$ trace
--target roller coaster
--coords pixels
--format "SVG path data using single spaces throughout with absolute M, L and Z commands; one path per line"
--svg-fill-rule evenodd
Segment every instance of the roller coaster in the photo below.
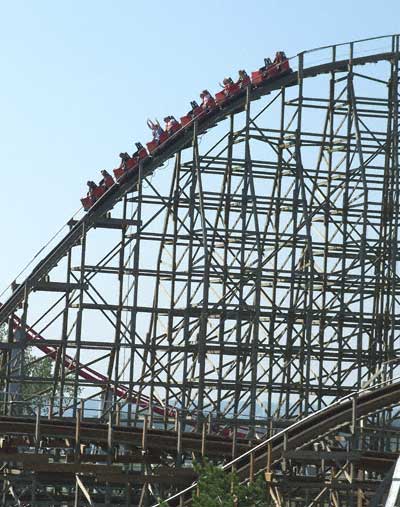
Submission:
M 161 497 L 171 506 L 189 505 L 196 488 L 192 462 L 205 456 L 250 482 L 261 472 L 266 478 L 266 495 L 271 506 L 384 506 L 399 451 L 399 341 L 398 274 L 399 190 L 398 157 L 399 38 L 397 34 L 307 50 L 287 59 L 288 71 L 257 81 L 216 100 L 214 111 L 181 120 L 179 130 L 135 160 L 134 166 L 115 174 L 118 180 L 67 225 L 69 231 L 42 250 L 30 274 L 10 285 L 0 308 L 0 323 L 7 325 L 7 340 L 0 344 L 2 506 L 156 505 Z M 54 366 L 50 374 L 35 376 L 31 367 L 50 359 Z

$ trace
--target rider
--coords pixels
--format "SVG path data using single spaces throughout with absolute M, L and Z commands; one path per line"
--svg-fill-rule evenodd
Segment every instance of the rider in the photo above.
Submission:
M 287 59 L 285 52 L 282 51 L 278 51 L 276 54 L 273 64 L 275 65 L 278 71 L 281 71 L 282 69 L 281 64 L 288 60 Z
M 250 82 L 250 78 L 246 72 L 245 70 L 240 70 L 239 69 L 238 74 L 239 75 L 237 83 L 240 88 L 245 88 Z
M 273 63 L 276 64 L 281 63 L 287 59 L 285 52 L 281 51 L 278 51 L 276 54 L 275 58 Z
M 119 156 L 121 159 L 121 161 L 120 168 L 125 170 L 126 163 L 131 159 L 129 158 L 131 158 L 127 152 L 123 152 L 125 153 L 120 153 Z
M 142 150 L 144 149 L 144 147 L 140 142 L 136 142 L 135 145 L 136 149 L 137 149 L 136 153 L 137 153 Z
M 173 134 L 173 130 L 176 125 L 178 125 L 178 121 L 174 118 L 176 117 L 170 115 L 164 118 L 165 126 L 165 130 L 169 136 Z
M 87 193 L 88 198 L 89 197 L 95 202 L 96 199 L 94 195 L 93 194 L 94 190 L 98 187 L 94 181 L 89 180 L 88 182 L 87 180 L 87 185 L 89 189 Z
M 157 119 L 154 124 L 149 118 L 147 121 L 147 123 L 148 127 L 152 130 L 153 138 L 153 140 L 159 143 L 160 139 L 160 137 L 164 132 Z
M 225 96 L 229 94 L 231 85 L 233 85 L 234 84 L 232 78 L 228 77 L 223 79 L 223 84 L 221 85 L 224 89 Z
M 105 170 L 101 170 L 101 174 L 103 177 L 98 184 L 106 189 L 110 188 L 114 183 L 114 180 L 112 176 Z
M 200 93 L 200 97 L 202 100 L 201 107 L 205 110 L 209 110 L 213 107 L 215 103 L 214 99 L 208 90 L 203 90 L 201 94 Z
M 139 142 L 137 142 L 135 143 L 136 149 L 137 150 L 133 153 L 131 158 L 139 157 L 139 152 L 143 150 L 144 149 L 143 145 Z
M 199 107 L 198 103 L 194 100 L 190 102 L 191 108 L 188 112 L 186 116 L 193 118 L 195 110 Z
M 259 69 L 260 71 L 265 72 L 266 72 L 269 67 L 273 65 L 273 63 L 270 58 L 264 58 L 264 66 Z

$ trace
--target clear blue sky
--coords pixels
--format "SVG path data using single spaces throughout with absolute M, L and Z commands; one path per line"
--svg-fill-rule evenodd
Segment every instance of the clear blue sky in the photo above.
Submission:
M 187 110 L 189 102 L 204 86 L 214 90 L 225 75 L 234 74 L 238 68 L 256 69 L 264 57 L 281 48 L 291 55 L 312 47 L 377 35 L 400 32 L 400 0 L 374 1 L 370 0 L 300 1 L 251 0 L 246 2 L 233 0 L 195 2 L 191 1 L 89 0 L 82 1 L 26 0 L 0 0 L 0 36 L 1 60 L 0 99 L 0 158 L 1 162 L 0 215 L 2 246 L 0 250 L 0 288 L 4 287 L 42 245 L 76 210 L 87 179 L 97 179 L 100 168 L 114 168 L 119 151 L 131 151 L 135 140 L 145 141 L 149 138 L 145 118 L 174 113 L 178 116 Z

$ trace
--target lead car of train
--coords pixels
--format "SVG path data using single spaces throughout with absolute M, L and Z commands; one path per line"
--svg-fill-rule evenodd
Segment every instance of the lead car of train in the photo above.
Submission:
M 137 151 L 130 156 L 126 153 L 119 154 L 122 160 L 120 166 L 113 170 L 114 176 L 110 175 L 107 171 L 102 171 L 103 178 L 98 185 L 91 181 L 88 182 L 89 190 L 86 197 L 81 199 L 84 210 L 88 211 L 110 188 L 125 179 L 127 174 L 131 174 L 137 171 L 141 161 L 160 153 L 183 132 L 193 127 L 194 120 L 199 123 L 215 114 L 234 99 L 246 93 L 246 89 L 250 86 L 255 88 L 292 72 L 288 59 L 283 51 L 278 51 L 273 61 L 268 58 L 264 59 L 264 66 L 258 70 L 251 73 L 251 77 L 243 70 L 239 71 L 239 79 L 235 82 L 230 78 L 225 78 L 223 82 L 223 89 L 213 97 L 206 89 L 200 95 L 202 101 L 199 106 L 194 100 L 191 104 L 191 109 L 185 116 L 181 117 L 179 122 L 172 116 L 165 117 L 166 129 L 162 128 L 158 123 L 148 122 L 149 127 L 153 130 L 153 140 L 146 144 L 147 150 L 140 143 L 136 143 Z

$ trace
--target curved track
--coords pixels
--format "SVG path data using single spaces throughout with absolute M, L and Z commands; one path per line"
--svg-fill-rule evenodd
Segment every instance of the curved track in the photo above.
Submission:
M 164 462 L 171 466 L 179 467 L 182 463 L 182 457 L 191 453 L 195 456 L 206 454 L 210 456 L 219 458 L 220 462 L 225 460 L 228 456 L 241 454 L 241 456 L 226 465 L 226 469 L 234 468 L 238 470 L 241 478 L 245 480 L 257 471 L 265 468 L 265 462 L 269 459 L 273 462 L 280 462 L 285 461 L 285 453 L 302 448 L 310 450 L 313 443 L 318 443 L 327 435 L 340 428 L 348 429 L 350 422 L 355 427 L 355 419 L 368 418 L 370 414 L 374 414 L 388 408 L 392 408 L 400 402 L 400 387 L 398 383 L 369 392 L 365 392 L 356 399 L 346 398 L 300 421 L 255 447 L 250 451 L 244 452 L 247 445 L 245 441 L 237 438 L 243 436 L 238 428 L 239 417 L 231 427 L 236 427 L 233 439 L 206 435 L 206 425 L 202 424 L 203 420 L 202 405 L 191 404 L 190 396 L 192 387 L 187 387 L 188 406 L 198 408 L 199 419 L 195 422 L 193 418 L 182 423 L 184 430 L 177 428 L 176 432 L 151 428 L 145 430 L 139 426 L 135 428 L 125 428 L 119 425 L 104 425 L 86 420 L 80 422 L 78 417 L 74 422 L 66 419 L 54 419 L 49 421 L 12 417 L 0 417 L 0 434 L 9 441 L 9 448 L 7 452 L 12 456 L 15 442 L 15 449 L 18 444 L 18 438 L 27 439 L 24 446 L 28 448 L 26 456 L 31 452 L 31 447 L 36 447 L 35 454 L 39 454 L 39 435 L 47 443 L 55 448 L 59 445 L 56 440 L 63 440 L 62 448 L 75 447 L 73 460 L 90 459 L 82 456 L 79 448 L 80 444 L 88 446 L 96 445 L 107 454 L 107 464 L 136 463 L 144 467 L 139 483 L 145 485 L 144 491 L 140 505 L 144 505 L 146 500 L 142 500 L 147 495 L 151 489 L 148 485 L 162 482 L 159 478 L 151 479 L 151 468 L 146 468 L 148 464 Z M 164 406 L 159 400 L 155 403 L 154 398 L 145 396 L 141 390 L 137 392 L 132 389 L 133 383 L 131 375 L 129 390 L 123 383 L 119 384 L 117 372 L 115 377 L 117 381 L 113 384 L 112 373 L 106 374 L 100 373 L 92 367 L 91 363 L 85 364 L 80 359 L 79 353 L 76 358 L 65 353 L 66 348 L 65 344 L 64 354 L 60 360 L 62 352 L 52 343 L 47 343 L 40 333 L 26 325 L 26 307 L 21 320 L 14 314 L 25 304 L 27 308 L 27 296 L 43 282 L 44 278 L 72 248 L 86 235 L 87 231 L 94 228 L 103 220 L 106 213 L 131 192 L 137 183 L 143 178 L 150 175 L 168 159 L 182 150 L 195 144 L 194 137 L 211 129 L 220 122 L 235 114 L 246 110 L 247 105 L 276 90 L 284 90 L 290 87 L 299 86 L 299 97 L 303 98 L 301 88 L 303 80 L 331 73 L 332 79 L 340 82 L 343 78 L 337 78 L 336 73 L 345 72 L 352 76 L 354 67 L 384 61 L 391 62 L 392 72 L 398 68 L 399 52 L 399 36 L 393 36 L 393 51 L 381 52 L 364 56 L 353 57 L 353 43 L 350 43 L 350 58 L 340 60 L 336 59 L 336 46 L 333 46 L 333 61 L 313 66 L 304 66 L 303 54 L 298 55 L 299 67 L 297 71 L 272 81 L 268 81 L 260 87 L 249 87 L 245 95 L 240 96 L 222 108 L 217 110 L 211 115 L 192 127 L 181 131 L 172 137 L 169 143 L 155 156 L 148 159 L 141 163 L 138 173 L 128 173 L 127 177 L 108 190 L 79 222 L 71 224 L 71 228 L 67 235 L 36 265 L 28 277 L 15 290 L 0 308 L 0 323 L 4 322 L 11 317 L 10 322 L 14 330 L 21 328 L 26 331 L 26 336 L 36 344 L 39 349 L 52 359 L 62 362 L 64 368 L 75 375 L 74 381 L 77 385 L 77 377 L 82 377 L 88 384 L 92 383 L 108 390 L 113 391 L 117 398 L 126 399 L 128 393 L 132 393 L 136 397 L 134 401 L 142 408 L 149 409 L 149 417 L 155 414 L 165 417 L 164 422 L 164 428 L 171 427 L 171 419 L 176 418 L 176 426 L 179 422 L 177 415 L 179 411 L 168 401 L 168 394 Z M 245 380 L 240 388 L 234 386 L 234 381 L 229 380 L 223 387 L 221 377 L 215 382 L 219 390 L 219 408 L 225 403 L 221 393 L 224 389 L 229 390 L 234 394 L 237 405 L 239 405 L 240 393 L 233 393 L 239 390 L 251 392 L 254 399 L 257 389 L 265 391 L 268 381 L 262 375 L 260 379 Z M 247 355 L 257 362 L 257 351 L 246 342 L 243 350 L 234 348 L 231 343 L 227 344 L 223 343 L 220 348 L 214 341 L 210 348 L 210 354 L 236 354 L 245 363 Z M 281 382 L 290 397 L 291 387 L 300 398 L 309 387 L 303 389 L 297 380 L 290 385 L 290 378 Z M 92 484 L 92 473 L 98 473 L 92 468 L 75 468 L 71 473 L 88 474 L 87 478 L 93 495 L 98 493 L 97 486 Z M 335 361 L 336 350 L 329 348 L 321 352 L 321 372 L 329 376 L 323 369 L 326 362 Z M 354 143 L 362 160 L 362 146 L 360 142 L 360 131 L 352 134 L 350 124 L 347 138 L 348 148 L 355 137 Z M 337 397 L 339 393 L 349 392 L 348 385 L 346 390 L 329 391 L 328 386 L 325 392 L 320 384 L 318 393 L 315 385 L 311 387 L 320 397 L 327 396 Z M 170 505 L 175 505 L 176 501 L 181 500 L 186 501 L 195 485 L 170 499 Z M 393 360 L 394 349 L 376 359 L 374 366 L 381 366 L 383 362 L 389 363 Z M 111 457 L 117 446 L 129 448 L 133 456 L 121 456 Z M 350 86 L 347 106 L 349 116 L 357 116 L 357 106 L 351 111 L 350 103 L 354 96 L 354 91 Z M 44 458 L 37 457 L 37 472 L 50 472 L 49 463 L 43 464 Z M 360 347 L 357 351 L 357 359 L 359 363 L 366 362 L 368 353 Z M 179 485 L 186 484 L 194 480 L 192 471 L 185 479 L 182 477 L 175 482 Z M 368 455 L 368 449 L 364 449 L 363 457 L 370 459 L 371 467 L 375 465 L 379 457 Z M 332 320 L 331 325 L 335 326 L 348 308 L 342 303 L 339 316 L 337 321 Z M 150 342 L 146 351 L 147 344 L 141 343 L 142 349 L 151 355 L 155 346 Z M 207 311 L 201 312 L 195 307 L 200 323 L 207 319 Z M 298 147 L 295 147 L 296 171 L 298 171 L 297 164 L 302 162 Z M 386 207 L 382 212 L 382 221 L 390 222 Z M 349 249 L 354 248 L 354 252 L 350 252 L 352 259 L 358 258 L 357 248 L 350 244 Z M 255 407 L 248 422 L 254 430 Z M 380 457 L 390 463 L 393 457 L 383 453 Z M 114 480 L 117 485 L 123 483 L 124 473 Z M 379 154 L 385 150 L 385 144 L 377 142 Z M 187 433 L 187 428 L 196 425 L 197 433 Z M 174 314 L 171 305 L 170 313 L 174 316 L 183 317 L 182 310 Z M 303 236 L 300 240 L 294 233 L 294 239 L 306 244 L 307 240 Z M 321 142 L 321 153 L 326 144 L 325 133 Z M 16 455 L 8 460 L 3 457 L 3 462 L 16 462 Z M 393 111 L 397 106 L 397 93 L 396 98 L 386 99 L 389 104 L 391 99 L 395 105 Z M 296 315 L 288 312 L 288 320 L 296 320 Z M 179 383 L 173 378 L 173 388 L 180 389 Z M 168 477 L 178 477 L 179 472 L 169 472 Z M 203 384 L 203 393 L 199 388 L 199 399 L 203 400 L 204 388 Z M 307 207 L 304 198 L 302 204 L 304 215 Z M 260 322 L 262 317 L 269 318 L 271 314 L 258 315 Z M 24 472 L 28 470 L 28 462 L 30 458 L 26 458 Z M 331 131 L 331 143 L 336 142 L 334 133 Z M 286 416 L 290 417 L 294 416 L 287 407 Z M 392 187 L 388 190 L 385 186 L 386 195 L 391 195 Z M 185 345 L 194 349 L 193 343 L 188 341 Z M 114 357 L 116 347 L 111 349 L 110 356 Z M 355 227 L 349 219 L 345 226 Z M 138 383 L 142 389 L 141 381 L 146 378 L 143 374 Z M 393 283 L 393 296 L 397 294 L 394 281 Z M 72 474 L 68 480 L 74 485 L 74 478 Z M 309 224 L 311 219 L 305 216 L 304 222 Z M 11 471 L 9 478 L 14 474 L 13 466 L 9 466 Z M 108 372 L 113 371 L 112 358 Z M 131 311 L 136 308 L 133 304 L 132 309 L 127 307 L 123 309 Z M 350 317 L 356 319 L 358 318 L 349 311 Z M 158 380 L 151 387 L 151 393 L 157 384 Z M 104 308 L 114 310 L 112 306 L 108 307 L 104 303 Z M 343 234 L 343 241 L 345 244 L 347 234 Z M 366 284 L 363 279 L 360 283 L 364 288 Z M 302 350 L 299 345 L 299 355 L 301 359 Z M 266 354 L 270 349 L 265 348 L 262 353 Z M 98 461 L 105 461 L 104 457 L 98 457 Z M 363 380 L 359 373 L 358 384 Z M 153 500 L 155 496 L 152 490 L 150 496 Z M 333 150 L 337 148 L 332 144 L 329 149 Z M 102 480 L 107 481 L 106 475 L 102 475 Z M 394 136 L 389 132 L 387 140 Z M 224 413 L 217 414 L 223 420 Z M 59 472 L 65 471 L 60 464 Z M 157 276 L 161 279 L 159 266 Z M 242 205 L 242 209 L 247 209 L 247 204 Z M 163 382 L 160 378 L 159 383 L 163 388 Z M 397 124 L 397 111 L 395 121 L 393 125 Z M 326 361 L 323 366 L 322 355 Z M 168 309 L 164 310 L 164 315 L 168 313 Z M 309 413 L 309 409 L 305 408 L 305 413 Z M 302 200 L 297 196 L 297 203 Z M 267 344 L 272 349 L 274 344 Z M 254 433 L 249 432 L 250 436 L 254 437 Z M 346 350 L 348 357 L 350 357 L 350 352 Z M 394 143 L 394 151 L 398 144 Z M 272 171 L 276 167 L 271 164 Z M 53 396 L 57 390 L 55 385 Z M 321 210 L 324 205 L 319 203 Z M 237 373 L 236 380 L 241 376 Z M 249 128 L 249 118 L 246 119 Z M 357 338 L 362 341 L 362 335 Z M 169 481 L 164 478 L 164 484 Z M 394 374 L 392 369 L 389 376 Z M 350 169 L 350 162 L 346 170 Z M 325 253 L 325 260 L 329 256 Z M 344 290 L 344 281 L 341 288 Z M 165 371 L 169 372 L 168 365 Z M 210 424 L 209 431 L 213 430 Z M 249 239 L 254 242 L 254 237 Z M 202 428 L 204 433 L 199 433 Z M 267 168 L 267 164 L 261 167 Z M 293 374 L 293 380 L 297 375 Z M 77 398 L 77 390 L 74 397 Z M 354 217 L 358 216 L 356 211 Z M 151 455 L 151 459 L 146 458 Z
M 116 486 L 129 481 L 136 484 L 170 484 L 182 485 L 193 480 L 193 473 L 168 470 L 165 466 L 181 445 L 186 452 L 198 456 L 205 454 L 210 458 L 228 459 L 232 451 L 232 442 L 226 438 L 183 432 L 180 443 L 178 432 L 124 427 L 120 425 L 109 425 L 83 420 L 79 423 L 79 433 L 77 433 L 77 421 L 56 419 L 31 419 L 24 417 L 10 417 L 0 416 L 0 435 L 4 438 L 0 451 L 0 458 L 14 469 L 34 470 L 41 474 L 48 473 L 57 483 L 62 475 L 71 482 L 74 473 L 88 474 L 87 484 L 91 484 L 91 474 L 101 480 L 109 481 Z M 345 433 L 354 423 L 385 409 L 389 409 L 400 403 L 400 382 L 387 385 L 348 396 L 319 412 L 299 421 L 248 450 L 248 441 L 236 440 L 236 451 L 240 457 L 226 463 L 223 468 L 228 472 L 235 467 L 241 479 L 245 481 L 267 467 L 268 460 L 272 471 L 278 465 L 277 477 L 282 474 L 281 463 L 283 457 L 291 452 L 298 452 L 297 456 L 304 461 L 302 449 L 311 449 L 312 445 L 323 440 L 326 435 L 339 435 Z M 356 464 L 364 470 L 387 471 L 396 459 L 398 454 L 386 450 L 374 451 L 366 449 L 358 451 Z M 196 483 L 167 500 L 166 505 L 189 505 L 191 494 L 197 488 Z M 157 465 L 152 472 L 148 471 L 146 475 L 134 474 L 128 469 L 122 469 L 127 463 L 152 464 Z M 68 459 L 54 464 L 48 450 L 53 447 L 66 449 Z M 325 453 L 324 460 L 336 462 L 339 453 Z M 17 446 L 31 448 L 29 453 L 18 456 Z M 42 449 L 39 454 L 33 450 L 38 443 L 38 438 Z M 340 460 L 347 460 L 346 449 L 341 448 L 343 456 Z
M 301 456 L 301 449 L 323 439 L 324 435 L 353 424 L 357 421 L 376 412 L 393 407 L 400 403 L 400 383 L 396 382 L 371 391 L 366 390 L 347 397 L 320 411 L 290 426 L 286 429 L 267 439 L 242 455 L 226 464 L 223 469 L 228 472 L 234 468 L 243 482 L 248 480 L 251 474 L 255 474 L 261 470 L 265 470 L 268 459 L 271 465 L 281 459 L 284 454 L 292 450 L 297 450 Z M 174 506 L 184 501 L 186 506 L 191 504 L 190 499 L 192 494 L 196 489 L 196 483 L 188 488 L 167 500 L 167 505 Z M 385 452 L 375 454 L 374 459 L 384 458 Z M 393 452 L 391 459 L 392 463 L 397 457 L 397 453 Z
M 53 439 L 75 440 L 76 432 L 76 421 L 68 418 L 57 418 L 53 419 L 41 418 L 40 423 L 40 437 L 49 441 Z M 33 444 L 37 423 L 35 418 L 23 417 L 0 416 L 0 436 L 11 438 L 19 435 L 29 437 Z M 84 419 L 80 423 L 80 441 L 82 445 L 89 446 L 93 444 L 107 449 L 109 438 L 110 425 Z M 170 430 L 160 430 L 148 428 L 146 435 L 147 440 L 146 449 L 157 454 L 177 451 L 177 432 Z M 113 445 L 120 446 L 131 446 L 142 450 L 143 442 L 143 428 L 137 427 L 128 427 L 121 425 L 111 425 Z M 232 439 L 215 435 L 207 435 L 204 437 L 208 454 L 211 457 L 220 456 L 231 457 Z M 200 453 L 202 445 L 202 433 L 184 432 L 182 436 L 182 445 L 186 452 Z M 242 453 L 248 449 L 248 441 L 238 438 L 237 443 L 238 452 Z
M 36 265 L 30 274 L 25 280 L 4 303 L 0 309 L 0 324 L 4 322 L 18 307 L 23 301 L 26 293 L 33 289 L 38 282 L 58 263 L 68 249 L 78 241 L 82 234 L 95 226 L 96 222 L 118 202 L 137 182 L 137 174 L 132 174 L 125 182 L 113 186 L 88 212 L 51 251 L 47 256 Z M 163 152 L 143 163 L 142 168 L 143 177 L 153 172 L 177 152 L 190 145 L 192 140 L 192 129 L 186 129 L 183 133 L 177 133 L 175 141 L 169 143 Z M 203 133 L 230 115 L 244 110 L 246 97 L 242 96 L 233 101 L 228 105 L 217 111 L 202 122 L 198 134 Z M 282 87 L 295 86 L 298 82 L 299 70 L 286 76 L 277 79 L 255 88 L 250 88 L 250 100 L 256 100 Z M 300 71 L 303 79 L 333 72 L 346 71 L 349 66 L 349 60 L 342 60 L 306 68 Z M 354 58 L 351 63 L 352 67 L 385 60 L 389 61 L 399 56 L 397 52 L 386 52 L 367 56 Z

